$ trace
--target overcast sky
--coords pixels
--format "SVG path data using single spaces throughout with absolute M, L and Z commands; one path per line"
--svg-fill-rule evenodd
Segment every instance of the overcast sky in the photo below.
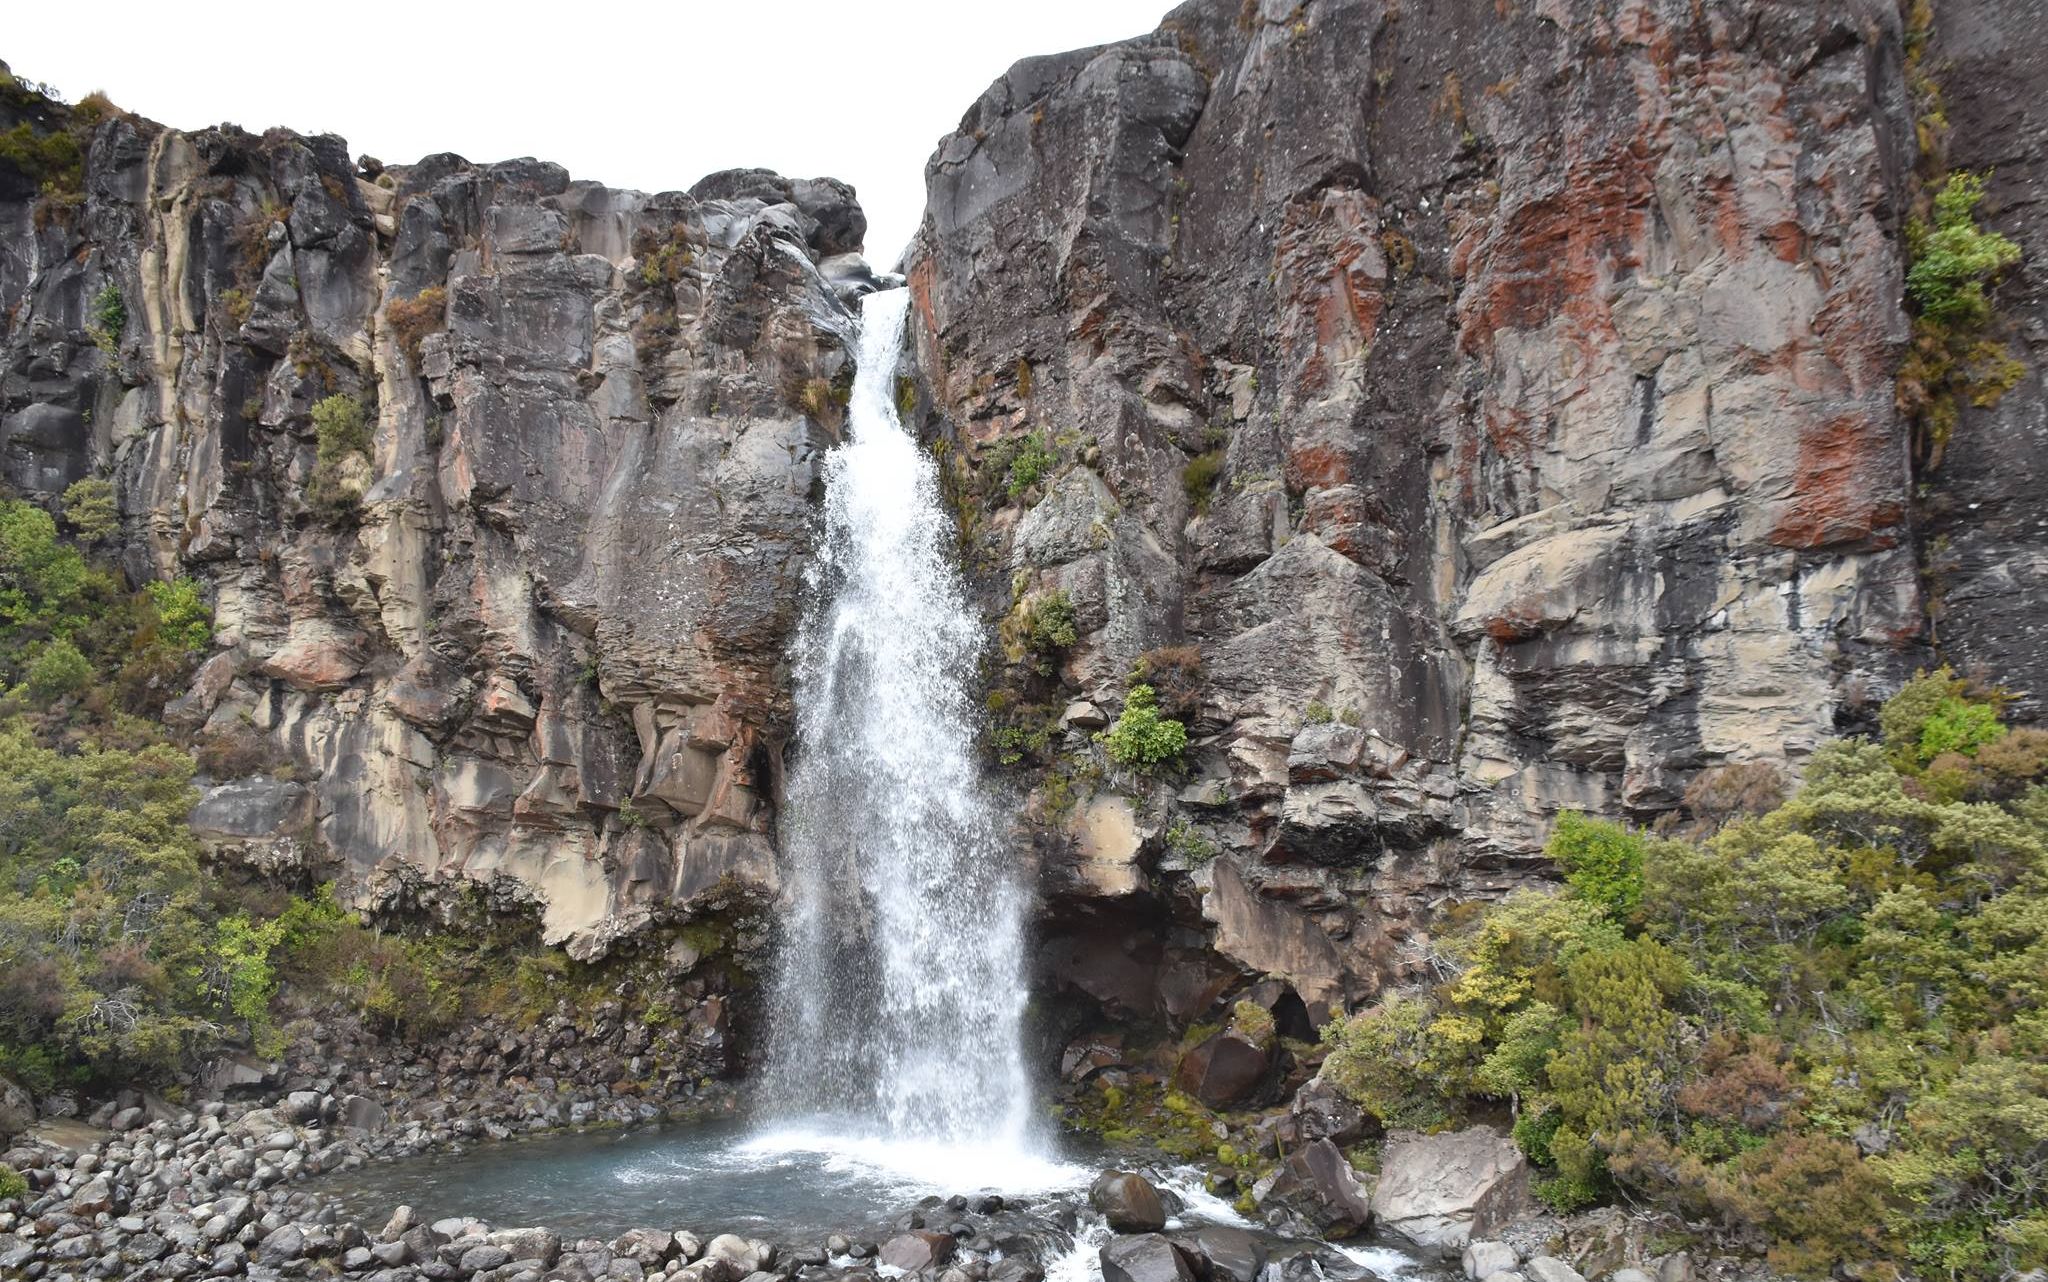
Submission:
M 18 75 L 54 84 L 70 100 L 102 88 L 123 108 L 189 130 L 229 120 L 255 132 L 274 125 L 343 135 L 353 151 L 396 164 L 448 150 L 480 163 L 529 154 L 564 164 L 575 177 L 652 191 L 682 189 L 716 169 L 759 165 L 793 176 L 833 175 L 855 184 L 870 221 L 868 255 L 885 268 L 914 231 L 923 203 L 923 162 L 981 91 L 1018 58 L 1107 42 L 1151 30 L 1175 0 L 692 0 L 533 4 L 450 4 L 432 0 L 355 7 L 246 2 L 169 4 L 110 0 L 84 7 L 8 3 L 0 53 Z

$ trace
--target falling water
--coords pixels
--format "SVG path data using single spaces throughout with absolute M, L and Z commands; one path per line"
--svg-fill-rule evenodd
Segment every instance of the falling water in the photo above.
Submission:
M 775 978 L 766 1098 L 779 1123 L 902 1161 L 911 1154 L 941 1155 L 931 1164 L 998 1179 L 1002 1157 L 1029 1160 L 1029 1093 L 1020 1053 L 1022 894 L 1006 864 L 975 753 L 970 681 L 983 640 L 948 552 L 952 526 L 940 502 L 936 468 L 899 421 L 894 395 L 909 291 L 897 288 L 864 298 L 848 435 L 825 462 L 824 534 L 798 642 L 797 745 L 786 807 L 784 865 L 791 901 Z

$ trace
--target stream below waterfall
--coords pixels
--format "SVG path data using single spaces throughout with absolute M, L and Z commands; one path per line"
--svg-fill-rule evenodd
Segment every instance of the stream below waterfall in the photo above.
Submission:
M 1071 1232 L 1048 1230 L 1041 1245 L 1047 1282 L 1100 1282 L 1098 1253 L 1112 1234 L 1087 1205 L 1087 1185 L 1116 1156 L 1070 1137 L 1062 1154 L 991 1167 L 983 1154 L 938 1145 L 851 1141 L 823 1131 L 761 1129 L 756 1122 L 724 1119 L 627 1130 L 593 1130 L 500 1141 L 364 1166 L 325 1177 L 309 1187 L 374 1232 L 399 1204 L 409 1205 L 426 1220 L 475 1215 L 499 1226 L 543 1225 L 571 1238 L 610 1239 L 634 1228 L 659 1227 L 709 1236 L 728 1232 L 794 1249 L 817 1246 L 833 1233 L 874 1243 L 895 1234 L 907 1214 L 923 1209 L 932 1228 L 953 1228 L 941 1198 L 989 1192 L 1056 1222 L 1072 1207 Z M 1414 1282 L 1449 1282 L 1454 1272 L 1383 1244 L 1331 1245 L 1264 1235 L 1278 1258 L 1289 1252 L 1311 1252 L 1318 1265 L 1306 1277 Z M 1193 1170 L 1153 1170 L 1156 1184 L 1182 1204 L 1168 1230 L 1218 1224 L 1257 1230 L 1203 1186 Z

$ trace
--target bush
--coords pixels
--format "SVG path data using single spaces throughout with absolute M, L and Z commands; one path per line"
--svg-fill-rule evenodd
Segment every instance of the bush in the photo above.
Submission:
M 89 544 L 103 542 L 119 531 L 119 517 L 113 486 L 108 480 L 89 477 L 75 482 L 64 491 L 61 501 L 65 522 L 82 542 Z
M 109 282 L 95 296 L 90 309 L 89 331 L 98 347 L 110 353 L 114 351 L 125 328 L 127 315 L 121 291 L 116 284 Z
M 1207 511 L 1225 461 L 1224 450 L 1214 449 L 1198 455 L 1185 465 L 1182 472 L 1183 489 L 1193 511 L 1199 515 Z
M 1104 742 L 1110 757 L 1119 765 L 1149 773 L 1167 763 L 1177 760 L 1186 748 L 1187 740 L 1185 728 L 1181 722 L 1164 717 L 1158 710 L 1155 692 L 1149 685 L 1137 684 L 1130 687 L 1122 713 L 1110 729 L 1097 737 Z
M 310 506 L 331 517 L 344 517 L 353 513 L 360 497 L 359 490 L 351 486 L 344 474 L 346 464 L 355 459 L 368 460 L 371 440 L 362 403 L 354 397 L 336 394 L 314 403 L 311 414 L 316 436 L 316 462 L 305 493 Z
M 26 1201 L 29 1193 L 29 1187 L 25 1176 L 8 1164 L 0 1163 L 0 1202 L 11 1201 Z
M 1006 470 L 1006 493 L 1010 499 L 1015 500 L 1040 481 L 1057 464 L 1057 458 L 1049 448 L 1042 432 L 1033 432 L 1022 438 L 1010 458 Z
M 1062 590 L 1040 597 L 1028 606 L 1024 615 L 1026 645 L 1032 653 L 1043 656 L 1052 656 L 1069 649 L 1078 642 L 1075 611 L 1069 594 Z
M 1618 920 L 1626 920 L 1635 913 L 1643 894 L 1644 839 L 1616 824 L 1590 818 L 1568 810 L 1560 814 L 1544 852 L 1566 872 L 1566 883 L 1576 895 L 1595 903 Z
M 1698 840 L 1656 840 L 1581 816 L 1562 818 L 1552 848 L 1572 883 L 1564 893 L 1519 892 L 1435 931 L 1437 987 L 1326 1028 L 1324 1076 L 1377 1116 L 1415 1125 L 1491 1116 L 1503 1097 L 1516 1106 L 1515 1141 L 1542 1173 L 1534 1190 L 1553 1207 L 1573 1210 L 1621 1190 L 1650 1210 L 1720 1223 L 1740 1240 L 1768 1246 L 1773 1267 L 1798 1276 L 1939 1276 L 1954 1282 L 1994 1282 L 2048 1262 L 2048 909 L 2048 737 L 1998 726 L 1996 700 L 1943 670 L 1911 681 L 1879 713 L 1888 748 L 1853 740 L 1826 744 L 1808 760 L 1804 786 L 1774 807 L 1764 801 L 1777 784 L 1759 775 L 1716 785 L 1724 799 L 1699 810 L 1741 816 Z
M 79 694 L 91 684 L 94 674 L 90 663 L 71 642 L 63 638 L 57 638 L 45 644 L 27 671 L 26 684 L 31 695 L 43 702 Z
M 399 346 L 417 372 L 421 360 L 421 345 L 426 337 L 444 327 L 447 301 L 446 290 L 438 285 L 423 290 L 410 299 L 394 299 L 386 305 L 385 315 Z
M 200 595 L 199 585 L 189 577 L 169 581 L 153 581 L 144 586 L 156 616 L 156 635 L 165 643 L 188 654 L 204 649 L 211 641 L 213 634 L 211 612 Z
M 1193 645 L 1183 644 L 1157 647 L 1143 653 L 1132 667 L 1131 680 L 1149 685 L 1154 689 L 1161 709 L 1168 715 L 1184 721 L 1191 719 L 1199 710 L 1203 683 L 1203 662 L 1198 648 Z
M 1933 224 L 1915 218 L 1909 222 L 1907 236 L 1910 265 L 1906 277 L 1907 293 L 1922 315 L 1944 325 L 1980 325 L 1989 319 L 1990 309 L 1984 286 L 2022 258 L 2019 246 L 2004 236 L 1978 227 L 1973 213 L 1984 195 L 1985 176 L 1962 171 L 1949 175 L 1933 199 Z

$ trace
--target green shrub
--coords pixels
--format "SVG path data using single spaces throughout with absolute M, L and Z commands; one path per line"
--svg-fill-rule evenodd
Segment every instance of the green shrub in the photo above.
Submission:
M 353 513 L 360 496 L 349 489 L 343 478 L 344 464 L 355 458 L 368 459 L 372 441 L 362 403 L 354 397 L 339 394 L 326 397 L 313 405 L 311 414 L 316 436 L 316 463 L 307 487 L 307 500 L 310 506 L 331 517 L 342 518 Z
M 89 330 L 97 346 L 110 353 L 115 350 L 126 325 L 127 314 L 121 291 L 116 284 L 109 282 L 95 295 L 90 309 Z
M 25 1176 L 8 1164 L 0 1163 L 0 1202 L 11 1201 L 26 1201 L 29 1194 L 29 1187 Z
M 1551 849 L 1572 882 L 1563 893 L 1520 892 L 1489 906 L 1459 909 L 1433 934 L 1440 983 L 1326 1028 L 1324 1077 L 1384 1121 L 1423 1126 L 1493 1116 L 1504 1098 L 1516 1107 L 1515 1141 L 1539 1171 L 1534 1192 L 1560 1211 L 1620 1195 L 1649 1210 L 1712 1223 L 1768 1248 L 1773 1268 L 1799 1277 L 1908 1275 L 1991 1282 L 2048 1262 L 2048 984 L 2048 736 L 1999 727 L 1996 701 L 1945 671 L 1918 676 L 1880 711 L 1888 748 L 1853 740 L 1826 744 L 1808 759 L 1802 788 L 1771 806 L 1777 784 L 1760 776 L 1728 782 L 1730 822 L 1693 840 L 1655 839 L 1578 815 L 1561 818 Z M 1883 1152 L 1867 1157 L 1848 1137 L 1881 1139 Z
M 1924 432 L 1928 468 L 1937 467 L 1965 402 L 1978 407 L 1991 407 L 2024 376 L 2026 367 L 1992 331 L 1992 307 L 1985 288 L 2022 257 L 2019 247 L 2005 236 L 1977 227 L 1973 213 L 1983 194 L 1984 181 L 1981 175 L 1959 172 L 1949 176 L 1934 196 L 1932 224 L 1916 216 L 1907 223 L 1907 293 L 1916 311 L 1911 342 L 1896 379 L 1898 407 L 1918 421 Z
M 1183 489 L 1193 511 L 1198 514 L 1207 512 L 1225 461 L 1224 450 L 1213 449 L 1195 457 L 1184 466 L 1182 473 Z
M 84 152 L 76 138 L 66 131 L 40 132 L 25 120 L 0 134 L 0 160 L 13 164 L 22 174 L 39 187 L 52 192 L 76 192 L 83 186 Z
M 1577 812 L 1567 811 L 1560 813 L 1544 852 L 1566 872 L 1566 882 L 1575 894 L 1596 904 L 1618 920 L 1626 920 L 1635 913 L 1643 894 L 1644 839 L 1617 824 L 1589 818 Z
M 1149 685 L 1137 684 L 1130 687 L 1122 713 L 1109 730 L 1097 736 L 1105 745 L 1110 758 L 1119 765 L 1148 773 L 1179 758 L 1188 744 L 1185 728 L 1181 722 L 1163 716 L 1158 709 L 1155 692 Z
M 65 521 L 80 540 L 88 544 L 103 542 L 119 531 L 119 517 L 113 485 L 105 479 L 87 478 L 73 483 L 63 492 L 61 504 Z
M 211 611 L 202 598 L 196 581 L 183 577 L 169 581 L 152 581 L 144 587 L 156 615 L 158 637 L 174 648 L 189 653 L 204 649 L 210 643 L 213 634 Z
M 1908 223 L 1907 239 L 1910 264 L 1906 276 L 1906 291 L 1921 315 L 1945 325 L 1981 325 L 1991 314 L 1984 286 L 2021 259 L 2020 246 L 2001 234 L 1979 228 L 1973 214 L 1984 194 L 1985 176 L 1961 170 L 1949 176 L 1934 196 L 1932 225 L 1916 217 Z
M 1216 844 L 1185 818 L 1176 818 L 1169 826 L 1165 834 L 1165 840 L 1169 848 L 1191 865 L 1199 866 L 1213 860 L 1220 853 Z
M 1072 648 L 1078 640 L 1075 610 L 1069 593 L 1059 590 L 1038 598 L 1027 607 L 1024 618 L 1026 645 L 1031 652 L 1043 656 L 1050 656 Z
M 60 637 L 46 643 L 28 669 L 26 682 L 29 692 L 38 699 L 44 701 L 80 694 L 91 684 L 94 674 L 91 664 L 69 640 Z
M 1006 492 L 1009 498 L 1015 500 L 1040 481 L 1057 464 L 1057 458 L 1050 449 L 1042 432 L 1033 432 L 1022 438 L 1010 458 L 1006 471 Z

